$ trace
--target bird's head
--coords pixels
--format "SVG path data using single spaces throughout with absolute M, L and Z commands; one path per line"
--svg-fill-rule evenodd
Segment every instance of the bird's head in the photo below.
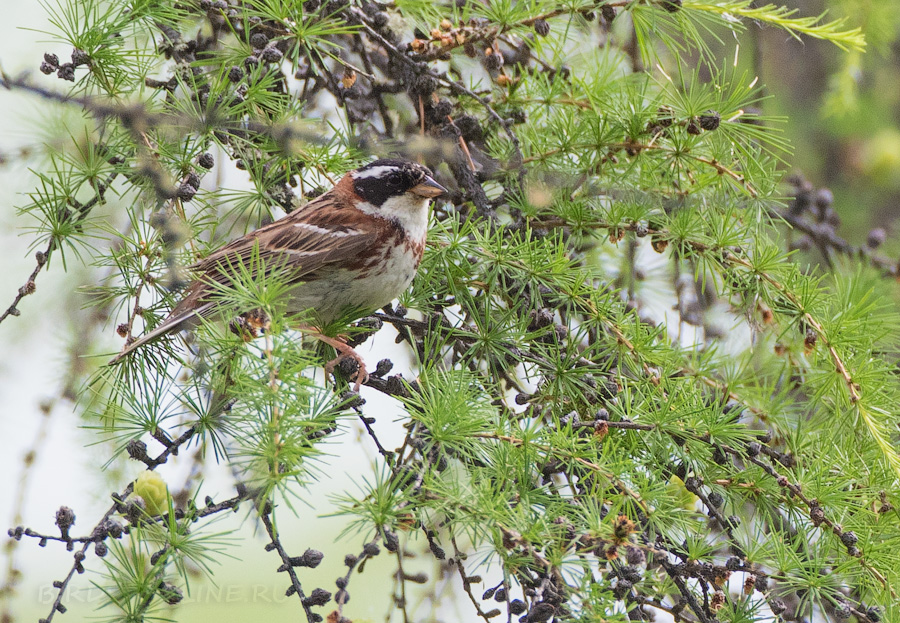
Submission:
M 447 192 L 445 188 L 435 181 L 430 170 L 423 166 L 412 162 L 396 159 L 379 159 L 347 174 L 352 180 L 354 193 L 364 202 L 358 207 L 364 212 L 396 221 L 403 225 L 413 237 L 424 236 L 424 232 L 427 227 L 427 208 L 430 200 Z

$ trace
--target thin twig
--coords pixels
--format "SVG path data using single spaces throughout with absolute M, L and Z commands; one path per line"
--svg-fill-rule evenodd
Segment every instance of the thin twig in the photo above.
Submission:
M 47 263 L 54 246 L 52 239 L 46 249 L 36 253 L 36 266 L 26 281 L 24 285 L 20 287 L 15 298 L 9 307 L 0 316 L 0 324 L 9 316 L 20 316 L 20 311 L 17 306 L 22 299 L 35 291 L 35 284 L 38 274 Z
M 450 539 L 454 549 L 454 555 L 455 565 L 461 580 L 463 589 L 469 598 L 476 610 L 477 615 L 483 619 L 486 623 L 490 623 L 490 618 L 482 609 L 479 601 L 472 592 L 470 579 L 465 572 L 463 562 L 464 556 L 458 546 L 455 536 L 451 536 Z
M 282 544 L 270 516 L 272 509 L 268 502 L 266 507 L 260 515 L 263 524 L 270 539 L 270 543 L 266 549 L 275 549 L 279 555 L 283 563 L 280 569 L 287 572 L 291 581 L 291 589 L 289 593 L 296 593 L 300 601 L 308 623 L 316 623 L 317 617 L 306 602 L 306 597 L 290 556 L 285 549 Z

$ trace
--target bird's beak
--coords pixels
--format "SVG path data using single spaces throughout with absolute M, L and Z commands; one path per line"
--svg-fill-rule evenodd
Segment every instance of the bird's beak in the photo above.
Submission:
M 413 194 L 423 197 L 430 198 L 437 197 L 448 192 L 446 188 L 439 184 L 430 176 L 426 176 L 425 180 L 410 190 Z

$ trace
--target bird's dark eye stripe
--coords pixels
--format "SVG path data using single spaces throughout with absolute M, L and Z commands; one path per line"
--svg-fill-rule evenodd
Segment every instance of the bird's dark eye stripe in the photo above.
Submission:
M 423 181 L 428 173 L 425 168 L 411 163 L 389 164 L 385 161 L 377 161 L 359 170 L 358 175 L 354 180 L 354 189 L 361 198 L 372 205 L 379 206 L 392 197 L 400 196 Z

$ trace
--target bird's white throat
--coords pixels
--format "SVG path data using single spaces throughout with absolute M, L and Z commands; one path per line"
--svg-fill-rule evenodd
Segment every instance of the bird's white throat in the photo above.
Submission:
M 364 203 L 358 206 L 362 212 L 397 222 L 404 228 L 408 237 L 413 240 L 421 240 L 425 238 L 428 226 L 428 205 L 430 200 L 408 192 L 402 195 L 388 198 L 379 208 L 369 203 Z

